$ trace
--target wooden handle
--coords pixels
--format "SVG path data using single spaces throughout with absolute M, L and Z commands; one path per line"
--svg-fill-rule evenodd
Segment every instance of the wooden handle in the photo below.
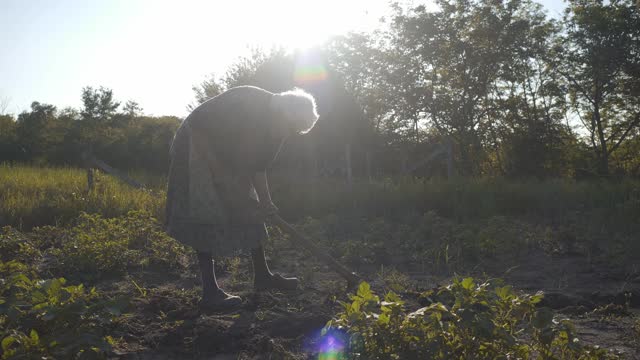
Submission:
M 316 257 L 328 265 L 337 273 L 347 281 L 350 288 L 358 285 L 362 279 L 353 272 L 350 271 L 317 245 L 315 241 L 307 237 L 298 231 L 291 225 L 285 221 L 277 214 L 270 217 L 270 220 L 287 233 L 297 242 L 312 253 Z

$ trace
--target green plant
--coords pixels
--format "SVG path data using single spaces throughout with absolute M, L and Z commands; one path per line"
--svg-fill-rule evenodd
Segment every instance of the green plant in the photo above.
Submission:
M 27 236 L 13 228 L 7 226 L 1 229 L 0 230 L 0 261 L 18 260 L 18 261 L 30 263 L 39 258 L 41 255 L 39 250 Z
M 253 279 L 249 271 L 248 272 L 249 267 L 246 260 L 245 262 L 241 257 L 235 256 L 230 258 L 226 261 L 226 265 L 229 276 L 227 282 L 230 287 L 236 287 L 243 283 L 248 283 Z
M 381 282 L 386 290 L 392 291 L 398 293 L 404 292 L 410 289 L 415 286 L 414 282 L 405 274 L 393 268 L 386 268 L 382 265 L 380 269 L 377 273 L 377 277 Z
M 17 358 L 73 358 L 90 356 L 101 357 L 109 353 L 111 349 L 111 338 L 105 334 L 113 319 L 120 314 L 125 304 L 121 299 L 103 299 L 94 288 L 86 290 L 83 285 L 68 285 L 64 278 L 49 279 L 45 280 L 38 278 L 31 267 L 16 261 L 0 262 L 0 275 L 3 280 L 0 284 L 0 335 L 2 350 L 1 355 L 2 359 Z
M 147 267 L 152 266 L 156 268 L 173 269 L 184 267 L 187 261 L 184 247 L 164 233 L 156 220 L 146 213 L 137 211 L 133 211 L 122 217 L 109 219 L 96 214 L 82 213 L 72 228 L 62 232 L 59 247 L 51 249 L 51 253 L 58 259 L 57 267 L 54 271 L 61 274 L 80 274 L 83 280 L 89 280 L 123 274 L 129 267 Z
M 529 295 L 517 294 L 508 286 L 500 286 L 500 281 L 494 280 L 478 284 L 471 278 L 455 279 L 450 285 L 425 292 L 421 296 L 426 306 L 412 312 L 405 311 L 405 302 L 393 292 L 388 292 L 383 301 L 371 291 L 369 284 L 363 282 L 349 302 L 342 303 L 343 310 L 327 324 L 324 331 L 345 331 L 348 337 L 347 357 L 357 359 L 407 359 L 412 358 L 445 359 L 465 359 L 526 358 L 539 357 L 545 359 L 600 359 L 614 356 L 605 351 L 579 345 L 573 328 L 568 321 L 554 318 L 553 312 L 546 308 L 538 308 L 536 304 L 542 299 L 542 294 Z

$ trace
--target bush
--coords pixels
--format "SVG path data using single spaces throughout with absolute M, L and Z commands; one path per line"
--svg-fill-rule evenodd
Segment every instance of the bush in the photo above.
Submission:
M 410 313 L 406 313 L 404 301 L 393 292 L 389 292 L 382 301 L 371 290 L 367 283 L 362 283 L 349 302 L 342 303 L 343 309 L 324 329 L 325 334 L 344 332 L 347 336 L 345 358 L 362 359 L 488 359 L 504 358 L 589 359 L 616 358 L 605 351 L 581 345 L 575 336 L 573 326 L 566 320 L 555 318 L 550 309 L 536 307 L 543 297 L 541 293 L 533 295 L 518 295 L 508 286 L 501 286 L 497 280 L 476 284 L 472 278 L 457 279 L 450 285 L 422 293 L 421 298 L 426 306 Z
M 124 306 L 123 300 L 107 300 L 102 298 L 94 288 L 88 290 L 82 285 L 67 285 L 65 278 L 43 280 L 38 278 L 31 267 L 16 261 L 0 262 L 0 328 L 1 350 L 0 355 L 1 359 L 18 358 L 88 358 L 105 357 L 111 350 L 111 338 L 105 335 L 105 331 Z
M 50 253 L 58 260 L 53 270 L 57 273 L 64 274 L 79 274 L 86 280 L 92 280 L 122 274 L 128 269 L 134 267 L 147 267 L 162 268 L 169 270 L 183 267 L 186 262 L 186 257 L 184 247 L 163 232 L 160 224 L 149 214 L 143 212 L 133 211 L 122 217 L 109 219 L 96 214 L 81 214 L 77 221 L 75 226 L 62 233 L 63 239 L 59 248 L 53 248 Z
M 6 262 L 11 260 L 15 260 L 27 263 L 32 263 L 41 256 L 39 249 L 32 243 L 32 241 L 23 234 L 16 230 L 10 227 L 5 227 L 0 230 L 0 261 Z

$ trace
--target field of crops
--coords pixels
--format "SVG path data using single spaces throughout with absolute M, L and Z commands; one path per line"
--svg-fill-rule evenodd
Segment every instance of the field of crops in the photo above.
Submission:
M 104 174 L 97 174 L 95 190 L 88 192 L 85 172 L 79 169 L 0 166 L 0 334 L 2 358 L 189 358 L 292 359 L 525 358 L 592 359 L 640 356 L 640 238 L 640 184 L 636 181 L 600 182 L 549 181 L 381 179 L 354 183 L 351 188 L 339 180 L 323 179 L 310 181 L 280 174 L 272 176 L 272 193 L 283 217 L 314 238 L 336 258 L 368 280 L 347 294 L 344 281 L 273 226 L 267 252 L 273 269 L 302 279 L 299 291 L 253 293 L 250 262 L 244 254 L 215 261 L 224 288 L 245 298 L 242 309 L 227 313 L 204 312 L 198 307 L 200 285 L 194 253 L 163 233 L 164 180 L 141 174 L 130 174 L 150 186 L 144 190 L 133 189 Z

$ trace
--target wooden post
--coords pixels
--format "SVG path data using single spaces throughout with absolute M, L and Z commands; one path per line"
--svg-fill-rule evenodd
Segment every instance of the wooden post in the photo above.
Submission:
M 90 157 L 91 160 L 94 166 L 111 175 L 118 178 L 122 181 L 133 187 L 138 188 L 144 188 L 144 185 L 132 179 L 123 173 L 114 168 L 113 168 L 104 162 L 94 157 Z
M 87 170 L 87 176 L 89 191 L 93 190 L 94 180 L 93 168 L 97 168 L 117 178 L 131 186 L 137 188 L 144 188 L 144 185 L 132 179 L 123 173 L 114 168 L 113 168 L 104 162 L 96 158 L 90 153 L 83 153 L 82 156 L 86 166 Z
M 94 175 L 92 163 L 91 163 L 89 154 L 86 150 L 81 153 L 81 159 L 86 171 L 87 178 L 88 192 L 92 192 L 94 188 Z
M 92 192 L 94 188 L 94 177 L 93 168 L 89 166 L 87 166 L 86 169 L 87 176 L 88 192 Z

